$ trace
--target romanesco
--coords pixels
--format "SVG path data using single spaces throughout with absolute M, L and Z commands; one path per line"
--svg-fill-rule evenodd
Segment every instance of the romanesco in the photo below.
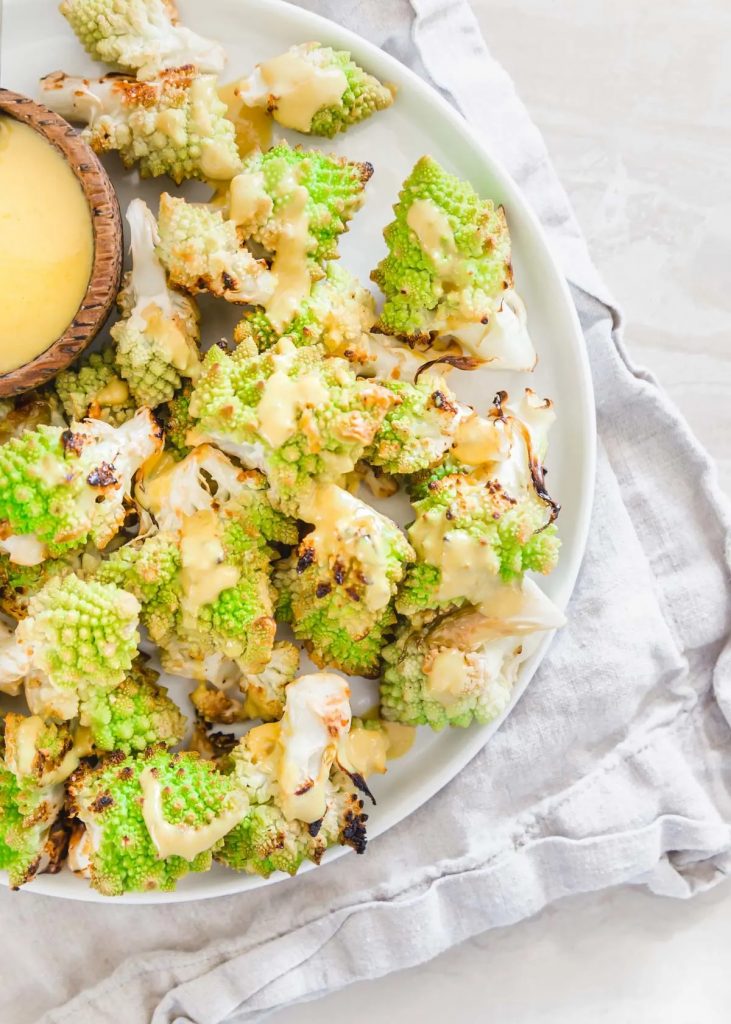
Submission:
M 186 719 L 168 693 L 157 681 L 157 673 L 147 667 L 141 658 L 134 663 L 125 679 L 111 691 L 103 688 L 92 689 L 80 706 L 80 721 L 90 729 L 91 739 L 97 751 L 121 750 L 126 754 L 142 751 L 158 743 L 171 747 L 181 741 L 185 732 Z
M 435 374 L 423 374 L 414 385 L 406 381 L 388 380 L 381 383 L 398 397 L 400 403 L 388 412 L 364 458 L 371 464 L 382 467 L 386 472 L 393 474 L 410 474 L 438 464 L 452 444 L 459 423 L 470 410 L 460 405 L 442 377 Z
M 90 878 L 92 887 L 110 897 L 128 892 L 157 890 L 172 891 L 178 880 L 189 872 L 205 872 L 212 866 L 212 852 L 218 849 L 224 836 L 245 818 L 249 803 L 233 777 L 219 773 L 212 762 L 203 760 L 193 753 L 172 753 L 152 748 L 137 756 L 110 755 L 95 768 L 83 767 L 72 776 L 68 786 L 71 812 L 84 826 L 73 835 L 68 865 Z
M 17 627 L 16 635 L 31 655 L 31 674 L 47 680 L 49 686 L 76 701 L 85 698 L 94 690 L 111 690 L 122 681 L 136 654 L 139 640 L 138 625 L 140 606 L 135 597 L 113 585 L 83 580 L 74 574 L 61 578 L 54 578 L 30 600 L 27 615 Z M 75 717 L 67 713 L 64 718 Z
M 296 637 L 304 641 L 313 661 L 321 667 L 332 666 L 349 674 L 376 677 L 379 673 L 381 650 L 396 621 L 392 600 L 405 571 L 406 563 L 414 558 L 414 553 L 396 524 L 344 490 L 331 485 L 319 488 L 302 510 L 302 516 L 314 524 L 314 530 L 306 535 L 295 554 L 277 571 L 275 583 L 281 594 L 279 611 L 282 618 L 291 622 Z
M 268 476 L 272 498 L 284 511 L 295 514 L 315 483 L 337 482 L 351 470 L 371 442 L 388 409 L 396 403 L 395 395 L 372 382 L 356 379 L 346 361 L 334 358 L 326 359 L 320 345 L 297 349 L 286 337 L 262 355 L 254 353 L 248 343 L 242 343 L 231 356 L 215 347 L 207 352 L 202 373 L 191 398 L 190 411 L 202 436 L 248 465 L 264 470 Z
M 226 105 L 218 98 L 215 75 L 199 75 L 195 66 L 189 64 L 159 72 L 155 77 L 143 82 L 116 73 L 99 79 L 87 79 L 54 72 L 41 81 L 43 101 L 54 111 L 67 119 L 86 123 L 82 136 L 98 154 L 117 150 L 125 167 L 137 165 L 143 178 L 168 175 L 178 184 L 187 179 L 229 180 L 241 170 L 241 162 L 236 143 L 234 126 L 226 117 Z
M 157 254 L 168 274 L 172 284 L 192 294 L 208 292 L 234 303 L 262 303 L 267 301 L 274 292 L 276 282 L 264 261 L 256 259 L 241 243 L 233 223 L 224 219 L 220 211 L 204 204 L 189 203 L 184 199 L 163 193 L 160 200 L 158 223 L 159 239 Z
M 389 252 L 371 276 L 387 297 L 377 326 L 384 332 L 417 341 L 439 333 L 456 337 L 464 350 L 495 367 L 506 369 L 533 369 L 535 353 L 525 328 L 524 308 L 512 289 L 513 278 L 509 235 L 503 210 L 480 198 L 469 184 L 445 172 L 430 156 L 421 158 L 406 181 L 394 210 L 397 218 L 383 231 Z
M 128 384 L 119 377 L 115 363 L 114 350 L 109 348 L 100 353 L 95 352 L 72 367 L 59 373 L 54 382 L 55 389 L 69 420 L 80 420 L 88 417 L 102 420 L 113 426 L 120 426 L 134 416 L 137 407 L 131 397 Z
M 160 450 L 163 442 L 162 431 L 148 410 L 140 410 L 131 420 L 116 429 L 100 420 L 86 420 L 70 429 L 42 426 L 0 446 L 0 548 L 17 564 L 34 565 L 49 557 L 58 557 L 80 548 L 90 539 L 100 548 L 104 548 L 120 529 L 125 519 L 124 501 L 131 491 L 133 475 L 146 460 Z
M 175 0 L 62 0 L 60 10 L 92 59 L 136 72 L 139 79 L 149 78 L 161 70 L 193 63 L 202 72 L 221 73 L 225 64 L 225 53 L 222 46 L 204 38 L 177 23 Z
M 410 624 L 404 625 L 397 640 L 383 651 L 386 667 L 381 684 L 381 710 L 386 719 L 412 725 L 427 725 L 438 730 L 447 725 L 467 727 L 473 721 L 484 723 L 491 721 L 503 712 L 509 701 L 520 663 L 524 656 L 521 637 L 501 635 L 494 622 L 470 607 L 445 617 L 424 632 L 413 630 Z
M 123 288 L 118 297 L 118 304 L 123 316 L 110 330 L 116 345 L 116 363 L 138 405 L 154 407 L 172 399 L 182 384 L 182 378 L 196 379 L 201 366 L 197 344 L 199 337 L 199 313 L 194 299 L 169 289 L 163 268 L 154 250 L 159 241 L 155 218 L 142 199 L 133 199 L 128 208 L 127 218 L 130 229 L 132 261 L 132 271 L 126 275 Z
M 245 105 L 253 107 L 265 107 L 282 126 L 308 134 L 331 137 L 377 112 L 392 106 L 393 92 L 353 62 L 348 52 L 335 50 L 312 42 L 291 47 L 285 54 L 258 65 L 252 75 L 237 84 L 237 93 Z

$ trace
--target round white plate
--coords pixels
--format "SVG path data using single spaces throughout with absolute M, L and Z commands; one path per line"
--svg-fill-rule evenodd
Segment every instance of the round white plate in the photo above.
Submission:
M 188 0 L 179 4 L 183 23 L 226 44 L 229 62 L 223 81 L 247 74 L 254 64 L 303 41 L 314 40 L 353 52 L 354 59 L 381 79 L 399 87 L 395 105 L 331 142 L 320 140 L 312 144 L 373 164 L 376 172 L 367 188 L 367 200 L 341 243 L 342 262 L 365 282 L 385 250 L 382 234 L 402 182 L 420 155 L 431 154 L 450 171 L 468 179 L 482 195 L 504 204 L 513 243 L 516 286 L 526 304 L 539 365 L 531 376 L 483 371 L 450 375 L 449 382 L 461 397 L 485 412 L 496 389 L 514 392 L 527 386 L 555 401 L 558 418 L 551 434 L 548 461 L 551 494 L 564 506 L 559 522 L 563 546 L 558 569 L 540 585 L 561 608 L 567 606 L 584 552 L 593 492 L 595 443 L 594 405 L 584 342 L 567 287 L 548 248 L 543 232 L 514 182 L 456 111 L 427 84 L 384 52 L 336 24 L 278 0 Z M 392 764 L 387 775 L 371 780 L 379 804 L 370 814 L 369 833 L 371 840 L 408 816 L 451 780 L 476 755 L 505 717 L 487 726 L 447 730 L 439 734 L 421 728 L 411 753 Z M 2 85 L 29 95 L 38 94 L 38 78 L 55 69 L 90 75 L 96 72 L 57 10 L 57 0 L 5 0 L 3 14 Z M 132 894 L 107 903 L 150 903 L 195 900 L 239 892 L 266 884 L 264 880 L 216 868 L 208 874 L 187 876 L 173 894 Z M 123 210 L 133 195 L 142 195 L 154 209 L 161 191 L 177 191 L 168 180 L 139 183 L 136 174 L 123 174 L 116 156 L 105 160 L 116 185 Z M 88 884 L 65 871 L 37 878 L 26 890 L 79 900 L 104 900 Z M 237 314 L 223 302 L 203 303 L 205 339 L 211 341 L 229 334 Z M 519 700 L 552 639 L 548 635 L 523 666 L 510 708 Z M 207 198 L 209 192 L 198 184 L 179 190 L 190 197 Z M 339 847 L 327 853 L 325 864 L 346 852 Z M 294 142 L 309 143 L 305 137 L 279 132 Z M 274 875 L 268 882 L 282 881 L 285 876 Z

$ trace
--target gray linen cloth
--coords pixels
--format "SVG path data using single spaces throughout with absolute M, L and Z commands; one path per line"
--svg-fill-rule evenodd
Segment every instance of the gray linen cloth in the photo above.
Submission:
M 570 608 L 569 621 L 513 715 L 468 768 L 425 807 L 372 844 L 368 857 L 350 857 L 284 885 L 207 903 L 143 908 L 71 904 L 22 893 L 0 892 L 1 1021 L 17 1024 L 39 1019 L 45 1024 L 164 1024 L 258 1021 L 267 1010 L 420 962 L 479 931 L 520 920 L 561 896 L 627 882 L 643 882 L 657 893 L 686 897 L 721 880 L 731 865 L 730 729 L 731 673 L 727 640 L 731 607 L 726 545 L 729 519 L 708 459 L 653 378 L 632 366 L 622 346 L 620 319 L 593 267 L 543 144 L 505 73 L 487 52 L 468 4 L 459 0 L 321 0 L 307 0 L 303 5 L 346 23 L 431 78 L 463 111 L 519 182 L 545 226 L 572 287 L 591 359 L 597 398 L 600 445 L 594 518 L 583 568 Z

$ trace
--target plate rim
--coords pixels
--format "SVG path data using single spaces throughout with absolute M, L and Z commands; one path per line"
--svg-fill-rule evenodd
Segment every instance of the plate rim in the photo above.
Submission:
M 572 329 L 571 342 L 582 387 L 576 395 L 581 425 L 585 432 L 583 460 L 577 475 L 579 481 L 575 528 L 572 532 L 574 548 L 568 563 L 562 558 L 563 583 L 555 604 L 565 611 L 573 593 L 586 550 L 594 499 L 597 449 L 596 410 L 593 384 L 585 340 L 567 280 L 545 230 L 524 193 L 500 159 L 481 140 L 472 124 L 431 84 L 406 65 L 358 33 L 322 15 L 297 6 L 285 0 L 246 0 L 246 7 L 260 16 L 287 19 L 297 31 L 316 33 L 318 39 L 351 51 L 357 60 L 372 69 L 383 81 L 404 79 L 420 99 L 438 110 L 451 128 L 474 148 L 511 203 L 518 205 L 535 241 L 542 247 L 556 279 L 554 283 Z M 352 851 L 347 847 L 332 847 L 326 853 L 319 867 L 307 861 L 293 877 L 276 872 L 268 878 L 230 872 L 198 892 L 193 886 L 169 892 L 131 893 L 110 899 L 89 887 L 59 891 L 59 875 L 41 874 L 19 891 L 78 902 L 102 903 L 107 906 L 158 905 L 203 901 L 251 892 L 270 885 L 292 882 L 313 869 L 321 870 Z M 502 725 L 526 692 L 555 635 L 555 631 L 546 634 L 531 656 L 523 664 L 508 707 L 497 719 L 483 726 L 474 725 L 464 732 L 464 742 L 447 766 L 414 786 L 375 821 L 369 843 L 406 819 L 439 792 L 469 764 Z M 0 871 L 0 885 L 8 887 L 7 875 Z M 229 7 L 242 0 L 218 0 Z M 19 0 L 6 0 L 9 6 Z

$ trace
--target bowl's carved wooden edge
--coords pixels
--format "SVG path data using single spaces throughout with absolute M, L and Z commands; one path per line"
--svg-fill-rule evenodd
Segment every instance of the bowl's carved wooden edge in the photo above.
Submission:
M 87 291 L 74 319 L 65 332 L 44 352 L 26 365 L 0 376 L 0 397 L 6 397 L 45 383 L 66 367 L 89 346 L 107 318 L 120 287 L 123 259 L 123 236 L 120 211 L 116 194 L 107 174 L 94 153 L 70 124 L 44 106 L 22 95 L 0 88 L 0 111 L 28 125 L 45 137 L 66 159 L 80 184 L 91 210 L 94 245 L 93 267 Z

